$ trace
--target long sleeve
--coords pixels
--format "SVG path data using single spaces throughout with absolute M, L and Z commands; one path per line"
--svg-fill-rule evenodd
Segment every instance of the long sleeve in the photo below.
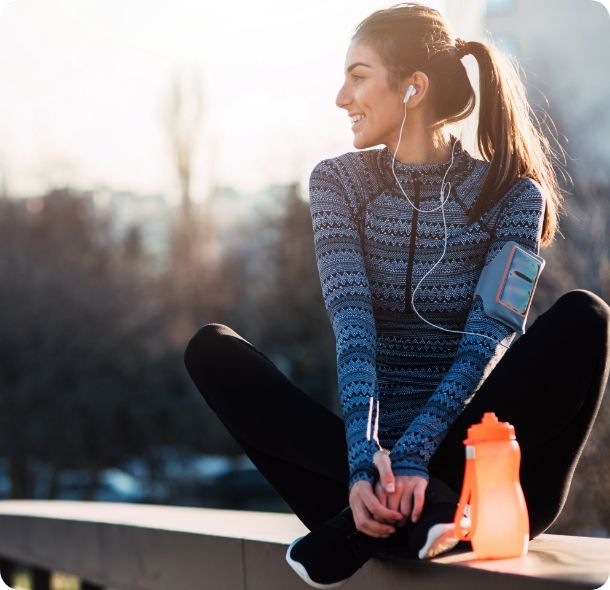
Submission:
M 367 439 L 367 431 L 371 432 L 370 411 L 373 405 L 377 406 L 379 398 L 376 370 L 376 356 L 377 340 L 370 288 L 364 262 L 361 240 L 357 222 L 355 198 L 345 190 L 335 166 L 331 160 L 323 160 L 314 167 L 310 177 L 310 209 L 313 228 L 315 253 L 324 303 L 335 335 L 338 384 L 342 414 L 344 419 L 348 454 L 349 476 L 349 488 L 359 480 L 375 481 L 377 471 L 372 461 L 373 453 L 380 448 L 372 436 Z
M 488 338 L 464 334 L 459 343 L 454 361 L 422 409 L 393 447 L 390 454 L 394 475 L 418 475 L 429 479 L 427 465 L 452 425 L 489 374 L 507 350 Z M 489 264 L 507 241 L 513 240 L 538 254 L 543 221 L 544 201 L 540 185 L 531 179 L 525 177 L 514 184 L 504 198 L 505 202 L 499 214 L 494 236 L 486 255 L 485 265 Z M 508 347 L 516 332 L 484 312 L 481 299 L 477 296 L 470 308 L 463 331 L 484 334 Z

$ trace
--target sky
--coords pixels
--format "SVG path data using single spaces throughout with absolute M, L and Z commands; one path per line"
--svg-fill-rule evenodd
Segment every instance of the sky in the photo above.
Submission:
M 11 193 L 22 197 L 64 183 L 85 188 L 104 183 L 119 190 L 163 193 L 176 198 L 176 181 L 163 120 L 164 103 L 174 71 L 185 77 L 200 75 L 203 100 L 203 115 L 195 153 L 194 199 L 201 199 L 213 182 L 246 191 L 262 190 L 268 182 L 305 181 L 313 165 L 321 159 L 352 148 L 348 116 L 333 103 L 340 84 L 349 38 L 358 22 L 373 10 L 388 6 L 387 2 L 363 1 L 237 0 L 215 3 L 213 10 L 198 0 L 15 0 L 4 7 L 0 19 L 0 167 Z
M 15 0 L 0 3 L 0 177 L 14 196 L 28 196 L 65 183 L 83 189 L 104 185 L 119 190 L 165 194 L 170 201 L 177 199 L 177 186 L 163 116 L 171 80 L 177 72 L 185 80 L 200 80 L 204 113 L 195 148 L 193 199 L 202 200 L 213 184 L 229 185 L 241 191 L 258 191 L 271 182 L 306 181 L 315 162 L 354 149 L 347 114 L 335 105 L 335 96 L 342 82 L 345 56 L 353 29 L 371 12 L 395 3 L 370 0 L 270 0 L 218 2 L 212 8 L 199 0 Z M 457 34 L 463 34 L 469 10 L 478 10 L 482 0 L 460 0 L 460 12 L 465 15 L 462 23 L 452 23 Z M 444 12 L 444 0 L 427 2 Z

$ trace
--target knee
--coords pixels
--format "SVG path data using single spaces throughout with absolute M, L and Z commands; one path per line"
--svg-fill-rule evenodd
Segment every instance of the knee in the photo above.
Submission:
M 562 313 L 563 320 L 577 329 L 581 330 L 587 340 L 607 348 L 610 329 L 610 306 L 600 297 L 589 290 L 581 289 L 574 289 L 563 294 L 556 302 L 554 306 Z
M 208 323 L 197 330 L 190 339 L 184 351 L 184 362 L 186 367 L 189 371 L 196 363 L 199 364 L 210 356 L 211 351 L 217 350 L 219 340 L 222 334 L 229 328 L 223 324 L 215 323 Z

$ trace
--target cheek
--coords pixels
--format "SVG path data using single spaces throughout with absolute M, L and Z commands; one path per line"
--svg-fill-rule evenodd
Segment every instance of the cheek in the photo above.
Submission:
M 367 107 L 371 117 L 375 117 L 379 122 L 384 121 L 388 122 L 396 118 L 397 109 L 395 101 L 389 99 L 386 93 L 373 88 L 367 90 L 367 92 L 363 92 L 361 97 L 362 105 Z
M 381 116 L 382 115 L 385 122 L 390 125 L 400 125 L 403 120 L 405 113 L 404 108 L 397 106 L 394 101 L 387 101 L 384 105 L 380 111 Z
M 373 108 L 379 103 L 382 96 L 380 96 L 379 91 L 375 84 L 370 81 L 365 79 L 354 85 L 353 88 L 354 93 L 359 97 L 363 104 L 366 104 L 368 107 Z

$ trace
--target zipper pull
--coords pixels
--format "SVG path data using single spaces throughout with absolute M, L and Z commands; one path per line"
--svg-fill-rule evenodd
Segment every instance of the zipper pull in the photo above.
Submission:
M 371 425 L 373 402 L 373 396 L 369 396 L 369 412 L 367 426 L 367 430 L 366 439 L 371 441 L 371 438 L 376 442 L 379 449 L 387 453 L 388 452 L 381 445 L 378 438 L 379 412 L 379 400 L 377 400 L 375 425 L 374 430 L 372 437 L 371 436 Z
M 372 414 L 373 400 L 373 396 L 369 396 L 369 410 L 367 424 L 366 439 L 370 441 L 371 435 L 370 437 L 371 431 L 371 422 Z

